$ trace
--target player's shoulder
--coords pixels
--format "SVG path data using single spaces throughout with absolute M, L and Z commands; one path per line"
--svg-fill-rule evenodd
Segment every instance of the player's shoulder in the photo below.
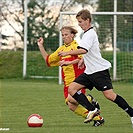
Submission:
M 78 46 L 78 44 L 73 44 L 75 45 L 71 45 L 71 49 L 76 50 Z
M 74 40 L 71 44 L 71 46 L 76 47 L 78 46 L 78 44 L 76 40 Z
M 97 37 L 97 34 L 95 30 L 94 29 L 90 29 L 90 30 L 84 33 L 82 37 L 83 40 L 83 38 L 88 40 L 88 38 L 93 38 Z

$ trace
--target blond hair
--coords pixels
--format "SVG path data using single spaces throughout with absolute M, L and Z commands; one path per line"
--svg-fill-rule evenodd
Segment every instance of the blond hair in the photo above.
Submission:
M 76 35 L 77 32 L 78 34 L 78 31 L 74 28 L 71 26 L 64 26 L 59 30 L 62 31 L 64 29 L 70 30 L 70 33 Z

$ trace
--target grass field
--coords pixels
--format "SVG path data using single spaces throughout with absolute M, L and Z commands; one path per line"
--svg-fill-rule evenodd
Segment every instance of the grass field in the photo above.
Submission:
M 31 79 L 26 80 L 22 79 L 2 79 L 0 83 L 0 128 L 9 128 L 9 131 L 0 131 L 0 133 L 10 132 L 13 133 L 132 133 L 133 129 L 131 126 L 130 118 L 124 111 L 119 108 L 114 104 L 104 98 L 101 92 L 98 92 L 95 88 L 92 92 L 87 91 L 87 93 L 91 93 L 99 102 L 101 106 L 101 114 L 104 118 L 106 122 L 103 126 L 97 127 L 92 127 L 92 122 L 88 124 L 83 123 L 84 119 L 81 117 L 76 115 L 68 109 L 64 102 L 63 91 L 63 85 L 58 85 L 58 82 L 45 80 L 46 79 L 40 80 Z M 133 106 L 133 89 L 132 84 L 126 84 L 114 83 L 114 90 L 121 95 Z M 27 125 L 27 119 L 29 115 L 34 114 L 32 113 L 37 113 L 41 115 L 44 120 L 44 125 L 40 128 L 29 128 Z

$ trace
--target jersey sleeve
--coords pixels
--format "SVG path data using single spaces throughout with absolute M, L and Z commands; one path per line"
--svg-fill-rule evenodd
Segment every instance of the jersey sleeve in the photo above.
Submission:
M 77 50 L 79 46 L 78 45 L 76 42 L 74 49 L 75 50 Z M 80 60 L 82 57 L 82 55 L 77 55 Z
M 58 52 L 61 51 L 61 48 L 58 48 L 56 51 L 51 54 L 47 56 L 46 62 L 49 67 L 54 66 L 59 66 L 58 62 L 60 61 L 60 57 L 58 56 Z

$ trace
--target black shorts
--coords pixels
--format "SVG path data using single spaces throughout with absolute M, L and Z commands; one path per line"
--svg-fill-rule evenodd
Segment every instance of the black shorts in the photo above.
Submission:
M 91 74 L 88 75 L 84 73 L 82 74 L 73 81 L 75 82 L 85 86 L 85 88 L 89 88 L 87 89 L 92 90 L 94 86 L 97 90 L 101 91 L 110 90 L 108 89 L 113 89 L 113 88 L 109 72 L 108 68 L 107 70 L 101 71 Z

